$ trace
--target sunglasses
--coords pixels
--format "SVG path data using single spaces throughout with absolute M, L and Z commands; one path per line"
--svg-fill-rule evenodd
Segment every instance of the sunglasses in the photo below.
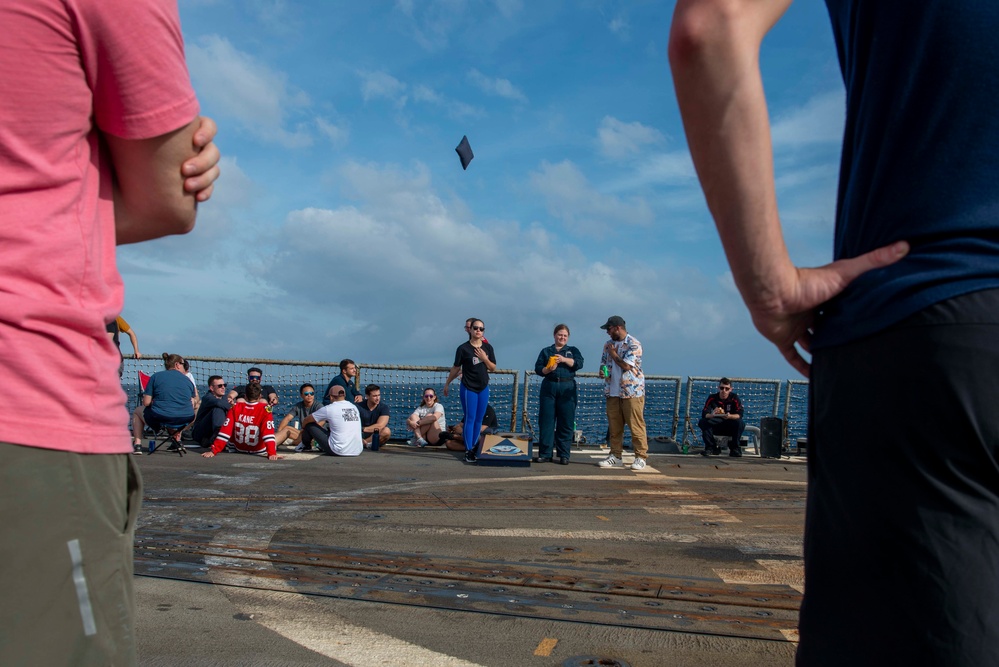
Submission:
M 249 381 L 260 381 L 262 377 L 261 375 L 249 375 L 248 378 Z
M 435 394 L 428 393 L 423 395 L 424 398 L 434 398 L 436 397 Z
M 314 396 L 316 392 L 312 391 L 306 391 L 308 392 L 303 392 L 303 396 Z
M 224 388 L 228 385 L 225 383 L 221 383 L 213 386 L 213 388 Z
M 477 331 L 483 331 L 486 329 L 483 327 L 478 326 L 474 326 L 470 329 Z

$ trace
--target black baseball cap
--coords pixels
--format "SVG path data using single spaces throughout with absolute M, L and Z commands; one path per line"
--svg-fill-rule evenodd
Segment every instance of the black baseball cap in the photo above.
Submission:
M 626 326 L 625 321 L 622 317 L 615 315 L 608 318 L 607 322 L 599 328 L 606 330 L 613 326 L 618 326 L 622 327 Z

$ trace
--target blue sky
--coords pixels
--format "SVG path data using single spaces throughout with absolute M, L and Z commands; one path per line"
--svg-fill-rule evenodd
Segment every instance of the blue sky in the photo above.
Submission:
M 620 314 L 644 347 L 647 374 L 799 377 L 753 328 L 733 284 L 689 158 L 665 54 L 673 2 L 634 1 L 412 0 L 358 2 L 274 0 L 179 0 L 189 66 L 203 113 L 217 119 L 224 171 L 212 200 L 202 206 L 194 233 L 120 249 L 119 264 L 126 286 L 125 318 L 135 327 L 143 352 L 335 361 L 346 356 L 363 363 L 450 365 L 467 316 L 483 318 L 501 368 L 530 368 L 556 323 L 565 322 L 593 371 L 607 335 L 598 328 L 610 314 Z M 789 250 L 799 266 L 830 261 L 844 98 L 824 2 L 799 0 L 766 40 L 761 58 L 774 132 L 778 193 Z M 476 157 L 464 172 L 454 149 L 466 134 Z

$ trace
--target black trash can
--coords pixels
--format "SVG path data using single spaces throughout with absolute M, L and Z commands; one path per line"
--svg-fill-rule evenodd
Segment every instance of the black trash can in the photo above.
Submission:
M 780 458 L 782 449 L 783 431 L 783 420 L 776 417 L 763 417 L 760 422 L 760 456 L 763 458 Z

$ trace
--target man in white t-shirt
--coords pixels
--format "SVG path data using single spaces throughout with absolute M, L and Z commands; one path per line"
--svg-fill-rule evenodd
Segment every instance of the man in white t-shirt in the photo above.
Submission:
M 325 454 L 340 456 L 359 456 L 363 450 L 361 419 L 358 408 L 352 403 L 347 401 L 345 388 L 335 384 L 330 391 L 331 403 L 320 408 L 308 416 L 303 423 L 303 441 L 310 437 L 314 439 Z M 326 421 L 326 427 L 322 427 L 317 422 Z

